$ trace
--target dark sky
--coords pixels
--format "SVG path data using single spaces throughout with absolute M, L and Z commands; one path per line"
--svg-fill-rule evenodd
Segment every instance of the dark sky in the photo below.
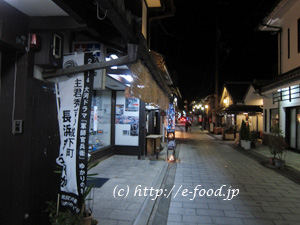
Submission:
M 176 8 L 175 16 L 158 21 L 152 23 L 151 34 L 151 48 L 165 56 L 166 63 L 171 75 L 178 86 L 184 99 L 193 100 L 200 97 L 204 97 L 215 92 L 216 39 L 218 33 L 219 38 L 218 46 L 219 76 L 219 89 L 221 91 L 224 81 L 253 81 L 253 79 L 270 79 L 276 74 L 277 52 L 277 36 L 268 32 L 255 31 L 257 26 L 279 0 L 253 0 L 249 1 L 233 0 L 211 0 L 207 1 L 199 0 L 173 0 Z

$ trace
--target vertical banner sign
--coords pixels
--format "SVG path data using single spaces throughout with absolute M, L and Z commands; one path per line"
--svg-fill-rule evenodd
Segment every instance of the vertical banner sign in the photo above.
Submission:
M 167 111 L 167 125 L 166 129 L 168 130 L 169 129 L 175 129 L 175 110 L 172 103 L 171 105 L 170 103 L 169 108 Z
M 60 104 L 59 113 L 60 147 L 59 156 L 56 161 L 62 168 L 60 188 L 61 197 L 60 202 L 61 206 L 77 213 L 80 212 L 83 199 L 83 194 L 85 189 L 87 172 L 89 123 L 90 121 L 91 103 L 94 72 L 86 72 L 84 73 L 79 73 L 63 81 L 58 82 Z M 79 54 L 75 56 L 73 55 L 65 57 L 64 68 L 68 67 L 71 65 L 80 65 L 91 61 L 92 55 L 90 54 Z
M 172 104 L 169 105 L 169 110 L 167 110 L 167 149 L 170 150 L 175 150 L 176 145 L 175 144 L 175 110 Z

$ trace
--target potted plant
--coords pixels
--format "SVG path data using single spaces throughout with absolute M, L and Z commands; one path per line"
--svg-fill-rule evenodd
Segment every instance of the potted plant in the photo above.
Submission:
M 241 147 L 244 148 L 244 144 L 246 137 L 246 131 L 247 133 L 246 128 L 247 130 L 246 125 L 246 124 L 244 120 L 242 120 L 241 128 L 240 131 L 240 135 L 239 135 L 241 143 Z
M 59 211 L 59 208 L 55 202 L 51 201 L 52 202 L 47 202 L 48 208 L 44 211 L 49 215 L 49 219 L 51 223 L 51 225 L 62 225 L 60 224 L 69 225 L 81 225 L 81 221 L 78 219 L 78 215 L 75 214 L 68 210 L 66 211 Z
M 59 208 L 59 197 L 57 203 L 53 202 L 47 202 L 48 206 L 49 207 L 45 210 L 49 214 L 49 218 L 52 225 L 94 225 L 99 224 L 97 220 L 92 219 L 92 210 L 91 208 L 87 208 L 87 201 L 91 201 L 90 194 L 93 187 L 93 185 L 89 185 L 91 186 L 86 186 L 86 187 L 83 194 L 83 199 L 81 207 L 81 210 L 79 214 L 76 214 L 68 210 L 62 212 Z M 90 160 L 89 158 L 87 170 L 88 171 L 93 168 L 99 164 L 99 162 L 97 163 L 91 164 Z M 89 174 L 88 172 L 87 176 L 87 180 L 91 180 L 96 179 L 92 177 L 97 175 L 99 174 Z M 61 173 L 61 170 L 57 171 L 54 172 L 56 173 Z
M 247 126 L 245 122 L 243 119 L 240 132 L 241 146 L 245 149 L 251 149 L 250 133 L 250 129 L 248 124 Z
M 64 211 L 60 211 L 59 208 L 56 203 L 52 202 L 47 202 L 48 206 L 49 207 L 45 210 L 49 217 L 51 224 L 52 225 L 97 225 L 99 221 L 92 219 L 92 214 L 89 214 L 89 216 L 85 216 L 83 212 L 78 215 L 74 213 L 73 214 L 70 210 Z
M 83 225 L 93 225 L 98 223 L 97 221 L 92 219 L 92 210 L 91 208 L 87 208 L 87 202 L 92 200 L 90 194 L 93 187 L 93 183 L 92 185 L 86 187 L 83 194 L 83 202 L 81 208 L 81 212 L 79 216 L 80 220 L 81 221 Z M 100 161 L 96 163 L 92 164 L 91 162 L 91 158 L 89 158 L 87 166 L 87 172 L 88 172 L 93 168 L 97 166 L 100 162 Z M 98 175 L 98 173 L 93 173 L 95 174 L 88 173 L 87 176 L 87 180 L 92 180 L 96 179 L 93 177 Z
M 250 129 L 249 125 L 246 125 L 245 136 L 244 149 L 249 150 L 247 149 L 251 149 L 251 145 L 250 134 Z
M 282 134 L 282 130 L 277 126 L 273 126 L 272 128 L 271 126 L 271 136 L 269 137 L 268 146 L 270 150 L 270 152 L 273 156 L 271 161 L 270 159 L 270 162 L 273 166 L 275 163 L 276 168 L 280 168 L 284 167 L 285 163 L 285 160 L 284 160 L 286 153 L 286 144 L 285 139 Z

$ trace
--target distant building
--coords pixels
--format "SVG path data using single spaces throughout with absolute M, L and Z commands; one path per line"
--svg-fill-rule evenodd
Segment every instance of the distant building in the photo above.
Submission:
M 222 115 L 222 124 L 225 128 L 227 130 L 233 127 L 237 134 L 241 127 L 242 120 L 243 120 L 250 125 L 250 131 L 262 132 L 263 125 L 262 108 L 263 101 L 261 96 L 255 94 L 254 84 L 250 82 L 225 82 L 222 93 L 220 101 L 220 109 L 218 113 Z

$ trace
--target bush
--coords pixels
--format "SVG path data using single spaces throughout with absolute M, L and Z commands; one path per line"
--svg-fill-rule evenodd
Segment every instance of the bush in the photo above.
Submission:
M 241 125 L 240 134 L 240 138 L 241 140 L 245 140 L 245 139 L 246 133 L 245 135 L 246 129 L 245 131 L 246 127 L 246 124 L 244 120 L 243 120 Z
M 271 130 L 272 134 L 269 138 L 268 142 L 268 146 L 270 150 L 270 152 L 273 156 L 273 158 L 276 158 L 276 155 L 279 159 L 283 160 L 284 156 L 285 156 L 286 150 L 285 151 L 286 144 L 285 139 L 282 134 L 282 130 L 280 130 L 278 126 L 273 126 L 275 127 L 271 127 Z
M 249 125 L 246 125 L 246 123 L 243 119 L 240 132 L 240 139 L 243 140 L 249 141 L 250 139 L 250 129 Z

